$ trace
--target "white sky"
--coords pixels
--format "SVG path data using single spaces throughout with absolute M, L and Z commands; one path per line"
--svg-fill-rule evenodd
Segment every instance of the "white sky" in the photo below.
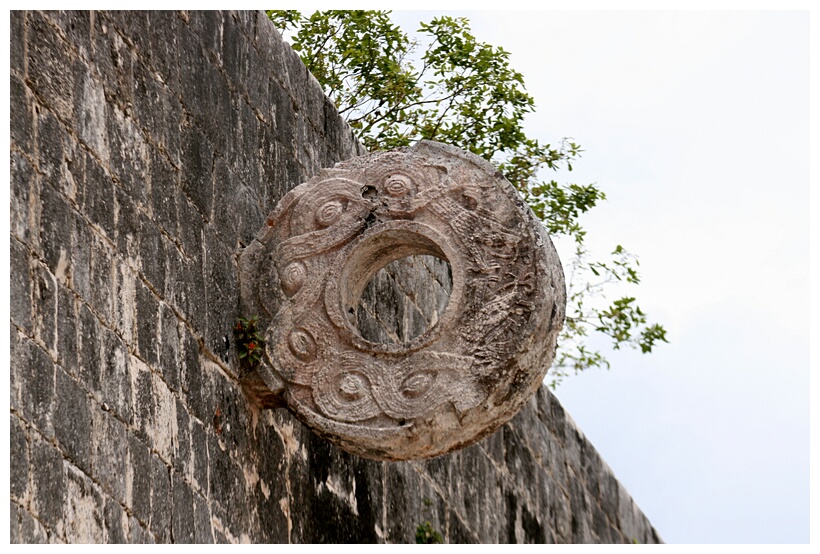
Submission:
M 477 38 L 508 49 L 539 109 L 527 120 L 530 133 L 551 142 L 570 135 L 586 149 L 572 174 L 560 173 L 558 179 L 598 183 L 609 199 L 584 219 L 590 245 L 603 256 L 619 243 L 640 256 L 643 283 L 622 293 L 634 293 L 651 318 L 665 324 L 671 342 L 647 357 L 630 350 L 611 355 L 612 371 L 594 371 L 566 380 L 556 394 L 667 542 L 809 542 L 809 12 L 631 12 L 466 12 Z M 394 19 L 408 30 L 442 12 L 394 12 Z

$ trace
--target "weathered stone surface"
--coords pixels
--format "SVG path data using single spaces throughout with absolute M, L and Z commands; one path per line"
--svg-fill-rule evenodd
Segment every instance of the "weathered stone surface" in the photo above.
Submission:
M 10 372 L 10 540 L 15 543 L 106 542 L 413 542 L 419 525 L 428 521 L 446 542 L 553 541 L 658 542 L 658 534 L 552 395 L 542 388 L 502 430 L 454 454 L 417 462 L 377 462 L 345 452 L 312 433 L 286 410 L 261 410 L 244 393 L 230 327 L 242 312 L 238 291 L 239 255 L 280 199 L 320 169 L 365 153 L 331 103 L 263 13 L 203 12 L 94 12 L 11 12 Z M 397 343 L 425 336 L 445 315 L 457 268 L 438 260 L 389 263 L 366 294 L 367 321 Z M 375 340 L 361 324 L 362 339 Z
M 30 462 L 29 457 L 27 433 L 20 419 L 12 414 L 10 420 L 10 461 L 11 459 L 9 480 L 10 486 L 11 499 L 23 502 L 26 500 L 29 484 L 29 474 Z
M 32 196 L 38 194 L 38 187 L 34 169 L 31 166 L 27 158 L 18 151 L 12 150 L 10 166 L 11 181 L 10 194 L 10 207 L 11 223 L 10 230 L 13 236 L 24 243 L 31 245 L 37 241 L 38 229 L 32 229 L 34 224 L 30 221 L 30 202 Z
M 28 250 L 15 238 L 10 238 L 10 244 L 9 257 L 11 272 L 10 288 L 11 292 L 10 317 L 12 322 L 24 329 L 30 329 L 31 323 L 31 280 L 29 270 Z
M 36 12 L 29 12 L 26 17 L 27 59 L 27 80 L 48 106 L 62 121 L 69 121 L 72 117 L 76 79 L 80 70 L 80 62 L 75 58 L 67 44 L 54 29 L 44 15 Z
M 109 544 L 121 544 L 126 543 L 126 534 L 124 525 L 127 520 L 125 513 L 120 504 L 111 500 L 107 500 L 104 509 L 104 517 L 106 533 L 105 542 Z
M 126 457 L 122 455 L 121 450 L 127 442 L 127 428 L 115 417 L 109 413 L 95 406 L 92 415 L 92 435 L 97 439 L 90 445 L 91 451 L 91 475 L 101 486 L 104 493 L 119 503 L 126 503 L 126 478 L 129 466 Z
M 266 337 L 269 364 L 258 370 L 272 393 L 281 388 L 289 408 L 305 423 L 346 450 L 377 459 L 395 460 L 432 457 L 472 443 L 507 422 L 538 388 L 551 361 L 565 311 L 565 289 L 560 261 L 543 228 L 513 189 L 492 166 L 476 156 L 439 143 L 423 141 L 414 148 L 374 154 L 338 164 L 288 193 L 269 217 L 266 226 L 243 254 L 242 287 L 246 310 L 264 314 L 270 322 Z M 363 291 L 372 276 L 391 261 L 414 255 L 434 256 L 446 261 L 451 269 L 452 288 L 447 306 L 428 331 L 426 318 L 415 308 L 407 310 L 399 335 L 377 342 L 364 337 L 357 327 Z M 437 299 L 426 298 L 416 276 L 427 269 L 423 267 L 400 274 L 391 303 L 398 306 L 406 296 L 426 306 Z
M 20 108 L 11 113 L 9 123 L 11 135 L 11 139 L 22 148 L 29 149 L 33 136 L 33 121 L 31 93 L 18 77 L 12 74 L 10 78 L 10 96 L 13 103 Z
M 57 401 L 54 413 L 54 423 L 55 433 L 58 443 L 71 461 L 84 471 L 89 472 L 90 468 L 91 426 L 91 418 L 88 405 L 88 398 L 76 382 L 57 365 L 56 379 Z

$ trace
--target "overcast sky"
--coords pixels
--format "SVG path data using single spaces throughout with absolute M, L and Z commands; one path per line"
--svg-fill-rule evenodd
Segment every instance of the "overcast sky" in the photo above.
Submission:
M 609 199 L 583 219 L 590 247 L 603 256 L 619 243 L 640 256 L 643 283 L 620 293 L 635 294 L 650 318 L 665 324 L 670 342 L 648 356 L 630 350 L 611 354 L 612 370 L 594 370 L 567 380 L 555 393 L 667 542 L 809 542 L 809 12 L 631 12 L 456 12 L 470 19 L 477 38 L 508 49 L 539 109 L 528 120 L 528 131 L 550 143 L 570 135 L 586 150 L 571 175 L 559 174 L 559 179 L 600 185 Z M 410 31 L 439 12 L 394 12 L 394 19 Z

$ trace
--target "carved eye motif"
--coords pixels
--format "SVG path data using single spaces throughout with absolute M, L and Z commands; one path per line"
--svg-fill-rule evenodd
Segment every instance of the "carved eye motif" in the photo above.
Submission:
M 392 197 L 397 198 L 404 196 L 411 190 L 411 181 L 407 176 L 399 174 L 394 174 L 387 178 L 385 185 L 385 190 L 388 195 Z
M 360 399 L 366 394 L 368 387 L 368 382 L 365 376 L 356 372 L 351 372 L 343 375 L 338 386 L 339 395 L 346 400 L 353 401 Z
M 306 269 L 303 263 L 297 261 L 290 264 L 283 270 L 280 278 L 282 287 L 286 294 L 291 295 L 295 293 L 302 285 L 306 277 Z
M 308 362 L 316 358 L 316 344 L 314 338 L 306 331 L 302 329 L 296 329 L 289 334 L 288 341 L 289 348 L 295 357 L 301 361 Z
M 402 383 L 400 387 L 400 391 L 405 397 L 412 398 L 416 398 L 421 396 L 427 392 L 431 387 L 435 380 L 435 373 L 423 371 L 415 373 L 407 377 Z
M 475 210 L 479 202 L 477 197 L 474 192 L 463 191 L 461 198 L 461 203 L 469 210 Z
M 317 225 L 321 228 L 327 227 L 337 222 L 340 218 L 345 208 L 342 202 L 338 200 L 331 200 L 324 203 L 315 213 L 314 219 Z

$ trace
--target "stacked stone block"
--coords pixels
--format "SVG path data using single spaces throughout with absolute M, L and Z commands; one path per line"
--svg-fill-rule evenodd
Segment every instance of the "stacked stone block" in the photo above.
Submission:
M 376 463 L 344 453 L 313 435 L 285 411 L 260 411 L 241 392 L 231 328 L 238 313 L 237 257 L 283 194 L 319 170 L 364 152 L 317 83 L 262 13 L 138 12 L 15 12 L 11 12 L 10 380 L 10 541 L 20 542 L 413 542 L 417 525 L 427 520 L 451 542 L 654 542 L 659 538 L 646 519 L 546 388 L 513 421 L 484 442 L 447 457 L 414 463 Z
M 357 328 L 362 337 L 375 343 L 392 344 L 408 342 L 436 325 L 446 309 L 453 284 L 451 270 L 448 263 L 436 257 L 427 255 L 416 255 L 395 260 L 377 272 L 365 287 L 357 311 Z

